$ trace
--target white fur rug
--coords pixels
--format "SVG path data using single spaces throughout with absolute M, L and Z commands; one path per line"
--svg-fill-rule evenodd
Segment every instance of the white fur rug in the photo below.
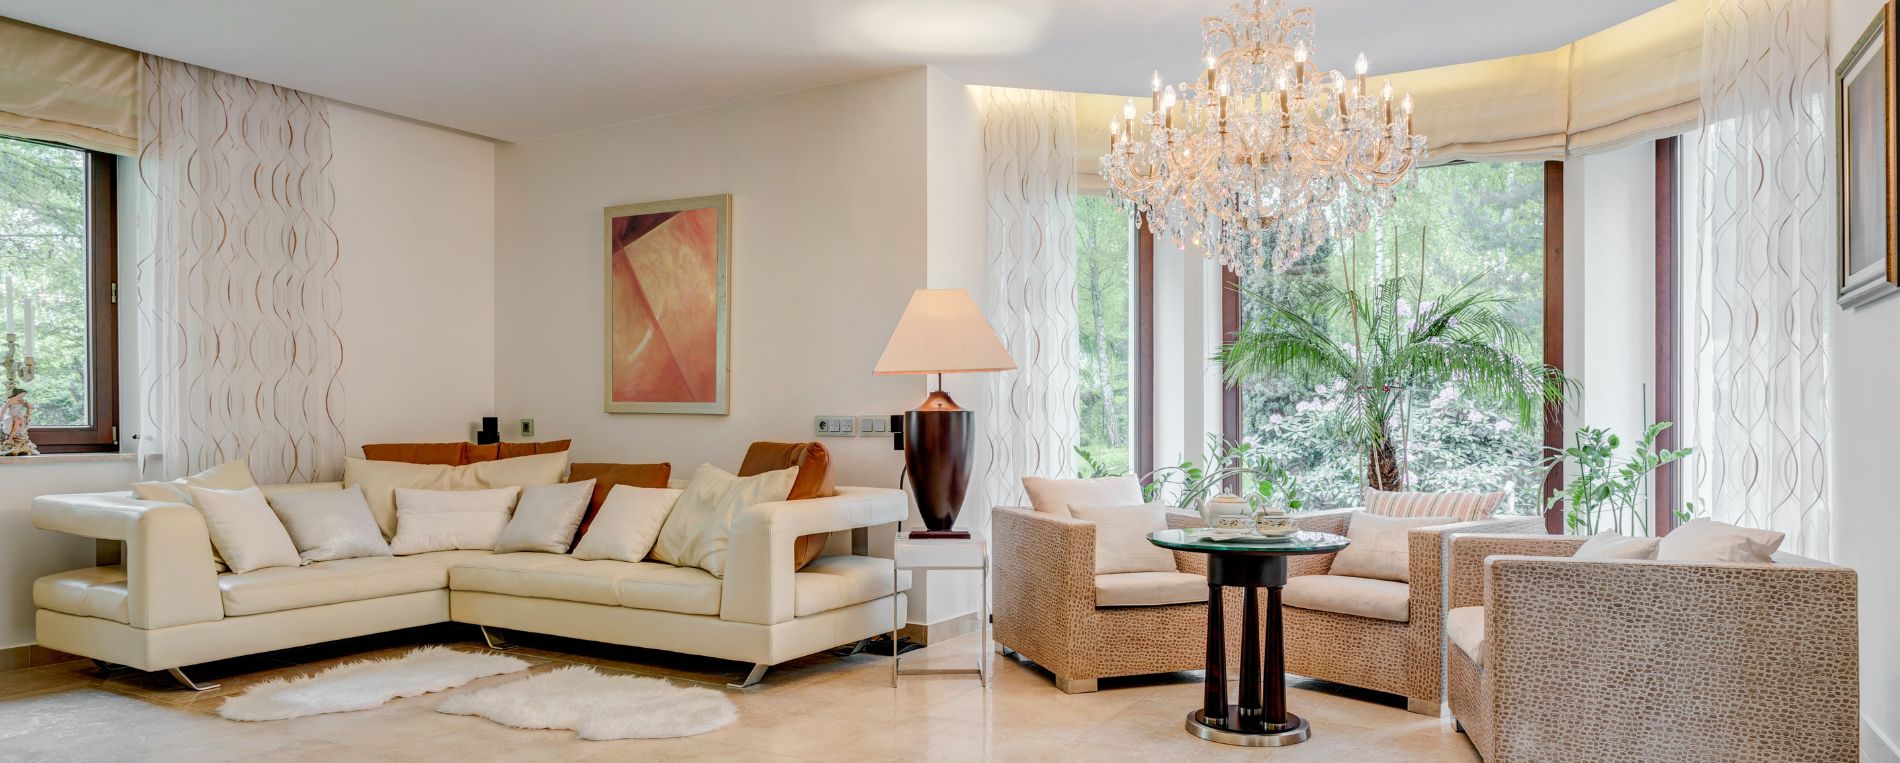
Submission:
M 737 707 L 722 693 L 710 688 L 678 686 L 659 678 L 605 675 L 590 668 L 576 666 L 556 669 L 511 682 L 446 697 L 437 709 L 441 713 L 480 716 L 507 726 L 529 729 L 570 729 L 586 740 L 684 737 L 705 733 L 730 725 L 738 719 Z
M 455 688 L 481 678 L 526 670 L 531 665 L 523 660 L 502 655 L 459 651 L 440 646 L 420 648 L 400 657 L 346 663 L 309 676 L 289 680 L 275 679 L 256 685 L 244 693 L 226 700 L 218 711 L 223 718 L 242 721 L 280 720 L 319 714 L 370 709 L 395 699 Z

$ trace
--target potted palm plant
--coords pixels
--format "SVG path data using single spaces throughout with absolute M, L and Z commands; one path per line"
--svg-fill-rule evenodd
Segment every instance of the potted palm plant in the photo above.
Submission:
M 1382 490 L 1402 490 L 1399 444 L 1409 394 L 1455 383 L 1469 399 L 1486 402 L 1523 427 L 1537 426 L 1548 408 L 1560 404 L 1569 383 L 1558 369 L 1523 359 L 1512 348 L 1530 344 L 1526 331 L 1508 317 L 1508 299 L 1483 287 L 1483 275 L 1439 293 L 1427 294 L 1423 277 L 1390 277 L 1367 289 L 1355 288 L 1350 271 L 1343 283 L 1322 279 L 1296 279 L 1271 293 L 1248 292 L 1263 309 L 1216 354 L 1228 385 L 1265 375 L 1304 385 L 1327 385 L 1345 392 L 1345 403 L 1332 413 L 1328 425 L 1337 437 L 1367 452 L 1366 484 Z

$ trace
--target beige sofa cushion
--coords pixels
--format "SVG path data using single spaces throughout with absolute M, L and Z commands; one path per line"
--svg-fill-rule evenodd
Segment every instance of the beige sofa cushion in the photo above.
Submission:
M 1481 668 L 1484 664 L 1484 608 L 1480 606 L 1452 608 L 1446 613 L 1445 628 L 1448 640 Z
M 722 582 L 702 569 L 649 562 L 633 563 L 611 560 L 580 560 L 565 556 L 530 552 L 497 555 L 456 565 L 449 573 L 449 586 L 454 590 L 479 592 L 702 615 L 718 615 Z
M 1591 536 L 1572 554 L 1572 558 L 1585 559 L 1640 560 L 1655 560 L 1660 539 L 1651 537 L 1629 537 L 1613 531 L 1600 533 Z
M 1671 561 L 1730 562 L 1764 564 L 1773 562 L 1773 556 L 1785 538 L 1782 532 L 1744 527 L 1704 518 L 1696 518 L 1678 527 L 1660 539 L 1654 559 Z
M 1204 576 L 1178 572 L 1133 572 L 1095 575 L 1096 607 L 1149 606 L 1203 602 L 1208 599 L 1208 582 Z
M 1400 622 L 1409 622 L 1409 584 L 1377 579 L 1328 574 L 1324 575 L 1301 575 L 1290 578 L 1282 590 L 1282 603 L 1287 606 Z
M 385 538 L 393 538 L 396 532 L 396 502 L 394 492 L 397 488 L 425 490 L 474 490 L 556 484 L 562 482 L 568 470 L 568 453 L 558 452 L 453 466 L 375 461 L 346 457 L 343 482 L 347 486 L 360 486 Z
M 32 592 L 33 603 L 36 607 L 78 616 L 93 617 L 129 624 L 127 577 L 124 566 L 85 568 L 42 577 L 34 582 Z
M 1446 517 L 1389 517 L 1365 511 L 1351 513 L 1347 533 L 1350 544 L 1336 554 L 1330 570 L 1336 575 L 1379 579 L 1404 583 L 1409 581 L 1409 533 L 1412 529 L 1452 523 L 1453 519 Z
M 1135 572 L 1177 572 L 1173 552 L 1154 544 L 1147 539 L 1149 533 L 1168 529 L 1165 508 L 1159 505 L 1105 506 L 1089 506 L 1072 504 L 1068 507 L 1073 518 L 1094 524 L 1094 574 L 1105 574 Z
M 401 557 L 369 557 L 318 562 L 298 567 L 267 568 L 241 574 L 224 574 L 217 578 L 226 616 L 235 617 L 447 588 L 448 568 L 456 563 L 492 555 L 484 549 L 430 553 Z
M 1112 476 L 1086 479 L 1056 479 L 1024 476 L 1022 483 L 1033 510 L 1065 517 L 1072 516 L 1070 505 L 1105 506 L 1127 506 L 1145 503 L 1138 478 L 1130 476 Z
M 794 574 L 795 598 L 795 616 L 802 617 L 881 598 L 892 593 L 892 560 L 862 556 L 829 556 L 816 559 Z M 903 570 L 898 573 L 897 591 L 909 590 L 911 578 L 911 571 Z

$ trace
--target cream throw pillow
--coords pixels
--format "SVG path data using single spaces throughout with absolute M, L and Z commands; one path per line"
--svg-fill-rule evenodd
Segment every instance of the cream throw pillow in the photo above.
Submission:
M 1364 494 L 1366 508 L 1370 513 L 1390 517 L 1451 517 L 1456 522 L 1473 521 L 1490 517 L 1506 495 L 1502 492 L 1486 493 L 1396 491 L 1384 491 L 1367 487 Z
M 1782 532 L 1742 527 L 1705 518 L 1698 518 L 1678 527 L 1660 539 L 1655 558 L 1659 560 L 1715 562 L 1772 563 L 1772 557 L 1786 537 Z
M 1409 554 L 1409 531 L 1416 528 L 1454 523 L 1455 519 L 1448 517 L 1389 517 L 1363 511 L 1351 514 L 1347 534 L 1350 544 L 1335 555 L 1329 574 L 1405 582 L 1410 582 Z
M 680 567 L 699 567 L 722 579 L 728 542 L 734 520 L 743 509 L 754 504 L 787 500 L 798 471 L 796 467 L 740 478 L 709 464 L 702 464 L 694 473 L 667 518 L 651 553 L 655 559 Z M 591 526 L 588 535 L 594 534 Z
M 194 499 L 190 491 L 190 487 L 200 487 L 218 490 L 234 491 L 257 486 L 245 459 L 236 459 L 205 470 L 197 474 L 170 481 L 152 481 L 136 483 L 132 486 L 135 495 L 139 500 L 179 503 L 193 505 Z
M 193 504 L 204 516 L 212 545 L 233 573 L 243 573 L 267 567 L 296 567 L 302 564 L 298 551 L 287 531 L 269 506 L 260 490 L 254 486 L 238 490 L 222 490 L 190 486 Z
M 1630 560 L 1651 560 L 1656 558 L 1659 539 L 1647 537 L 1628 537 L 1612 531 L 1600 533 L 1589 537 L 1573 554 L 1572 558 L 1587 559 Z
M 596 480 L 590 479 L 578 482 L 523 487 L 512 517 L 493 548 L 497 553 L 532 552 L 563 554 L 567 552 L 590 501 Z
M 427 490 L 400 488 L 394 490 L 397 507 L 397 533 L 390 543 L 391 551 L 398 556 L 459 549 L 494 549 L 508 521 L 521 487 L 505 487 L 485 490 Z
M 1138 480 L 1130 475 L 1087 479 L 1054 479 L 1024 476 L 1022 483 L 1034 511 L 1072 517 L 1071 506 L 1131 506 L 1145 503 Z
M 670 514 L 684 491 L 677 489 L 645 488 L 622 484 L 612 488 L 586 533 L 572 551 L 573 558 L 588 560 L 608 559 L 630 562 L 641 562 L 652 551 Z
M 430 464 L 415 464 L 346 458 L 343 481 L 346 486 L 361 487 L 384 538 L 393 538 L 397 528 L 395 490 L 399 488 L 446 491 L 461 491 L 558 484 L 566 477 L 569 453 L 559 452 L 476 463 L 458 467 Z
M 1137 572 L 1177 572 L 1173 551 L 1152 544 L 1146 537 L 1149 533 L 1168 529 L 1165 508 L 1159 505 L 1095 506 L 1073 505 L 1069 507 L 1073 518 L 1094 524 L 1094 573 L 1098 575 Z
M 271 508 L 289 534 L 303 561 L 312 562 L 392 555 L 389 545 L 380 534 L 360 489 L 291 492 L 268 498 Z

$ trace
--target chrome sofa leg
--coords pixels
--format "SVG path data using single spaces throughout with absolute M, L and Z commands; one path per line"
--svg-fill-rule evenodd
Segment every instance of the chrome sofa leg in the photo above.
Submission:
M 999 642 L 995 644 L 995 653 L 1000 656 L 1009 657 L 1017 654 L 1016 650 L 1009 647 L 1005 646 Z
M 200 692 L 218 689 L 222 685 L 217 683 L 203 684 L 199 684 L 194 682 L 179 668 L 171 668 L 167 671 L 178 683 L 191 690 Z
M 1407 697 L 1407 710 L 1412 713 L 1434 717 L 1441 716 L 1442 702 Z
M 763 678 L 770 666 L 763 663 L 758 663 L 753 665 L 748 675 L 740 682 L 726 684 L 730 688 L 745 688 L 753 686 L 761 682 Z
M 487 626 L 478 626 L 481 634 L 488 648 L 496 650 L 509 650 L 516 646 L 509 641 L 498 631 L 490 631 Z
M 847 654 L 847 656 L 854 656 L 864 652 L 867 647 L 870 640 L 869 638 L 859 640 L 855 643 Z

